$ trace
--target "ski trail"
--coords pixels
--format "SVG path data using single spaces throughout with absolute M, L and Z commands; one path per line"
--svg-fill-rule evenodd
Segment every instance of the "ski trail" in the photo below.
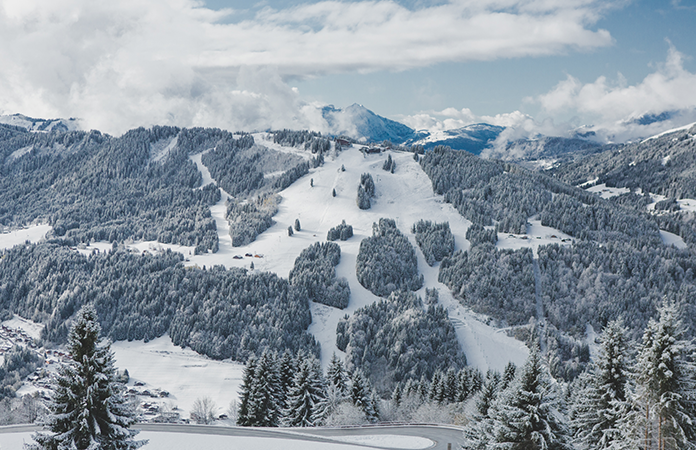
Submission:
M 415 236 L 408 231 L 407 236 L 416 250 L 419 272 L 423 274 L 425 280 L 424 287 L 416 293 L 425 298 L 425 288 L 437 288 L 439 292 L 439 304 L 444 307 L 454 328 L 462 350 L 466 356 L 468 365 L 478 368 L 484 373 L 490 369 L 502 372 L 509 361 L 519 366 L 523 365 L 527 358 L 529 352 L 525 344 L 507 335 L 503 329 L 497 329 L 490 326 L 481 321 L 476 314 L 461 304 L 453 295 L 449 288 L 438 280 L 440 262 L 431 267 L 427 263 L 423 254 L 415 241 Z
M 536 307 L 537 323 L 540 330 L 540 336 L 543 336 L 545 325 L 545 317 L 542 298 L 541 276 L 538 262 L 538 258 L 536 255 L 533 259 L 533 270 L 535 282 L 535 293 Z M 540 339 L 540 346 L 543 353 L 546 349 L 546 343 L 544 339 Z
M 230 232 L 229 224 L 226 218 L 227 208 L 227 201 L 232 197 L 219 186 L 221 197 L 217 204 L 210 206 L 211 214 L 215 221 L 218 234 L 219 244 L 219 248 L 218 252 L 222 251 L 225 253 L 232 253 L 232 242 Z M 202 162 L 202 156 L 213 149 L 209 149 L 203 152 L 189 156 L 190 160 L 195 163 L 203 178 L 203 181 L 199 189 L 210 184 L 216 184 L 207 167 Z

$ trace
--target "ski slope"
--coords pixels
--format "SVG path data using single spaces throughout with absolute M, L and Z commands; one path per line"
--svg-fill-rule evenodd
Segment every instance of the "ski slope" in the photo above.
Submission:
M 327 365 L 333 353 L 344 356 L 335 346 L 335 329 L 340 318 L 380 299 L 357 282 L 355 265 L 361 239 L 371 236 L 373 223 L 384 217 L 392 218 L 417 250 L 419 270 L 425 275 L 425 286 L 419 293 L 423 297 L 425 288 L 437 287 L 440 291 L 440 301 L 449 313 L 464 351 L 470 363 L 486 371 L 489 367 L 501 371 L 508 362 L 523 363 L 529 353 L 524 345 L 504 333 L 485 324 L 452 297 L 448 288 L 437 281 L 438 266 L 429 267 L 420 251 L 410 230 L 412 224 L 422 219 L 449 223 L 455 238 L 456 250 L 470 248 L 465 236 L 470 223 L 440 196 L 433 194 L 430 180 L 409 153 L 389 152 L 397 166 L 394 174 L 380 169 L 388 154 L 365 155 L 353 146 L 339 153 L 326 156 L 324 166 L 314 169 L 280 193 L 282 198 L 278 213 L 274 216 L 275 224 L 247 246 L 231 248 L 225 228 L 219 226 L 220 249 L 217 253 L 187 256 L 189 265 L 208 266 L 219 264 L 229 267 L 249 267 L 253 261 L 254 270 L 274 272 L 283 277 L 287 277 L 301 251 L 316 242 L 324 242 L 329 229 L 344 221 L 353 226 L 354 236 L 346 241 L 336 241 L 341 247 L 341 260 L 336 269 L 337 276 L 348 279 L 351 290 L 350 303 L 344 311 L 319 304 L 310 304 L 313 320 L 309 330 L 321 344 L 323 367 Z M 370 173 L 375 181 L 376 195 L 369 210 L 360 210 L 356 204 L 357 187 L 362 173 Z M 301 230 L 288 237 L 287 229 L 298 218 L 301 224 Z M 224 210 L 213 207 L 211 211 L 217 223 L 223 221 Z M 192 157 L 204 176 L 204 183 L 212 182 L 196 156 Z M 269 145 L 266 135 L 254 135 L 260 145 Z M 258 257 L 232 259 L 233 254 L 242 256 L 248 253 Z M 299 151 L 282 147 L 290 153 Z M 337 194 L 335 198 L 331 195 L 334 188 Z

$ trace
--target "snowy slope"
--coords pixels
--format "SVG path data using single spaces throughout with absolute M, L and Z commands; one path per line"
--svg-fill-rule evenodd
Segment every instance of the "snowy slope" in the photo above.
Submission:
M 315 169 L 279 194 L 284 198 L 275 217 L 276 224 L 258 237 L 256 241 L 244 247 L 229 248 L 229 238 L 221 234 L 219 253 L 187 256 L 189 265 L 208 266 L 220 264 L 230 267 L 249 267 L 253 260 L 255 270 L 276 272 L 279 276 L 287 277 L 301 251 L 315 242 L 325 242 L 328 230 L 344 220 L 354 228 L 354 238 L 339 243 L 342 251 L 341 261 L 337 267 L 337 275 L 348 279 L 351 289 L 351 298 L 348 308 L 341 310 L 319 304 L 311 304 L 313 322 L 308 329 L 322 345 L 322 364 L 327 365 L 332 353 L 342 355 L 335 345 L 335 331 L 338 320 L 346 314 L 352 314 L 355 310 L 379 299 L 359 284 L 356 277 L 355 264 L 361 240 L 371 235 L 372 224 L 383 217 L 393 218 L 401 230 L 417 249 L 414 236 L 410 231 L 411 225 L 422 218 L 439 222 L 448 221 L 455 237 L 457 249 L 468 249 L 469 244 L 464 237 L 469 224 L 455 209 L 433 193 L 430 180 L 408 153 L 390 152 L 397 166 L 394 175 L 380 169 L 387 155 L 364 155 L 355 147 L 335 155 L 327 157 L 324 166 Z M 426 277 L 425 287 L 438 287 L 441 293 L 440 301 L 448 310 L 469 361 L 484 370 L 489 368 L 502 369 L 508 361 L 523 362 L 528 352 L 521 343 L 479 321 L 453 298 L 446 287 L 437 281 L 438 268 L 428 266 L 418 248 L 419 269 Z M 356 205 L 356 196 L 360 175 L 366 172 L 371 173 L 376 183 L 376 196 L 370 210 L 362 211 Z M 296 218 L 300 220 L 302 229 L 291 237 L 287 236 L 287 227 L 293 224 Z M 217 223 L 223 220 L 224 209 L 211 208 Z M 263 256 L 236 260 L 231 256 L 247 254 Z M 264 136 L 256 135 L 257 144 L 267 145 Z M 210 179 L 205 168 L 200 167 L 206 183 Z M 332 197 L 332 189 L 337 191 L 337 197 Z M 199 164 L 200 159 L 193 156 L 194 161 Z M 347 169 L 341 172 L 342 164 Z
M 71 131 L 80 130 L 79 120 L 74 118 L 66 119 L 39 119 L 33 118 L 20 114 L 14 114 L 12 115 L 0 115 L 0 124 L 4 124 L 16 126 L 35 132 L 43 131 L 47 132 L 52 131 Z

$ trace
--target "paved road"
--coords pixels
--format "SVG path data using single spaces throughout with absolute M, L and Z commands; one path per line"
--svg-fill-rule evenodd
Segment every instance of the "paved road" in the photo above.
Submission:
M 331 443 L 347 443 L 333 439 L 346 436 L 362 436 L 385 435 L 411 436 L 429 439 L 435 443 L 430 449 L 435 450 L 448 450 L 448 444 L 451 444 L 451 449 L 456 450 L 460 448 L 462 437 L 462 430 L 455 427 L 428 425 L 389 425 L 346 428 L 307 428 L 301 429 L 271 428 L 231 427 L 175 424 L 138 424 L 133 427 L 144 431 L 218 435 L 246 437 L 257 437 L 296 440 Z M 0 426 L 0 433 L 20 433 L 37 431 L 42 428 L 32 425 Z M 363 444 L 359 444 L 363 446 L 370 446 Z

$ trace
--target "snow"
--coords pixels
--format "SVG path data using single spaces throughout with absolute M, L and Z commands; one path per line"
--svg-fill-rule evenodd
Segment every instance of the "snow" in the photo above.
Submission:
M 52 230 L 51 226 L 47 224 L 35 224 L 27 227 L 16 229 L 7 229 L 0 233 L 0 250 L 11 248 L 19 244 L 23 244 L 27 241 L 34 243 L 42 240 L 48 232 Z
M 660 230 L 660 236 L 664 244 L 668 246 L 672 245 L 678 249 L 685 249 L 689 247 L 680 236 L 664 230 Z
M 116 365 L 120 370 L 127 369 L 131 378 L 129 388 L 137 381 L 146 383 L 143 389 L 160 389 L 170 392 L 170 397 L 151 401 L 172 407 L 177 406 L 182 418 L 188 418 L 195 399 L 207 396 L 212 398 L 218 407 L 218 414 L 226 413 L 231 401 L 237 399 L 244 366 L 238 363 L 227 360 L 221 361 L 212 360 L 189 349 L 183 349 L 174 345 L 167 335 L 146 343 L 142 341 L 121 341 L 111 344 L 115 355 Z
M 629 188 L 617 188 L 607 187 L 605 183 L 593 186 L 587 189 L 587 191 L 599 194 L 602 198 L 607 199 L 616 196 L 631 192 Z
M 662 166 L 665 166 L 670 159 L 671 159 L 671 155 L 666 155 L 668 156 L 663 157 L 661 163 Z
M 505 233 L 498 233 L 498 241 L 496 245 L 497 249 L 507 249 L 518 250 L 524 248 L 531 248 L 536 257 L 539 246 L 552 244 L 571 245 L 574 240 L 571 236 L 564 233 L 557 229 L 551 227 L 543 226 L 540 220 L 533 220 L 528 220 L 527 233 L 524 235 Z
M 34 148 L 32 144 L 31 146 L 27 146 L 19 149 L 12 152 L 8 158 L 11 160 L 15 160 L 28 153 Z
M 591 180 L 589 180 L 577 186 L 577 187 L 581 188 L 585 188 L 585 187 L 593 184 L 597 182 L 599 178 L 598 177 Z
M 373 446 L 386 448 L 405 449 L 423 449 L 428 448 L 434 445 L 434 442 L 426 438 L 410 436 L 386 435 L 365 435 L 363 436 L 347 436 L 335 437 L 332 439 L 353 444 Z
M 696 200 L 694 199 L 679 199 L 681 200 L 677 200 L 677 204 L 680 206 L 680 210 L 684 211 L 695 212 L 696 212 Z
M 39 341 L 41 332 L 45 326 L 44 324 L 36 323 L 32 321 L 28 320 L 16 315 L 14 315 L 12 319 L 8 320 L 2 322 L 2 325 L 9 328 L 21 329 L 30 337 Z
M 656 139 L 665 135 L 679 131 L 687 130 L 696 125 L 696 122 L 680 127 L 668 130 L 647 138 L 640 142 L 643 143 L 647 142 L 653 139 Z
M 336 443 L 328 442 L 329 438 L 323 438 L 323 442 L 299 439 L 285 439 L 284 432 L 277 430 L 278 438 L 260 437 L 247 437 L 186 433 L 142 431 L 135 438 L 139 440 L 146 439 L 150 442 L 143 448 L 147 450 L 186 450 L 203 448 L 207 450 L 227 450 L 232 448 L 239 450 L 357 450 L 377 447 L 388 448 L 413 449 L 424 449 L 435 445 L 431 440 L 419 437 L 391 435 L 346 436 L 331 438 Z M 21 449 L 25 443 L 32 443 L 31 432 L 0 433 L 0 450 Z M 293 437 L 299 436 L 293 432 Z
M 159 162 L 165 160 L 171 151 L 177 145 L 178 139 L 178 135 L 176 136 L 163 139 L 156 142 L 151 145 L 151 158 L 153 162 Z

